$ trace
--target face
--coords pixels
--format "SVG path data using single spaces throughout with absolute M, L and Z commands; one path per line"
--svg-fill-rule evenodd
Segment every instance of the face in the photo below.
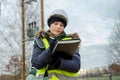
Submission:
M 50 32 L 54 34 L 54 35 L 58 35 L 64 31 L 64 26 L 62 22 L 55 22 L 51 24 L 50 27 Z

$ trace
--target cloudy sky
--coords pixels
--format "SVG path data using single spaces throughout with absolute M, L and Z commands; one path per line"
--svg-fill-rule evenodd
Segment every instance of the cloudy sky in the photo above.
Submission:
M 120 12 L 120 5 L 119 7 L 120 0 L 44 0 L 44 11 L 45 23 L 46 25 L 46 20 L 48 17 L 51 11 L 52 11 L 55 9 L 64 9 L 68 15 L 69 17 L 69 21 L 68 25 L 65 30 L 67 33 L 71 33 L 76 32 L 78 33 L 82 41 L 81 44 L 80 54 L 81 56 L 81 67 L 82 69 L 89 68 L 102 67 L 107 65 L 108 64 L 108 60 L 107 56 L 108 54 L 106 50 L 107 44 L 108 44 L 107 40 L 111 30 L 114 25 L 117 18 L 118 12 L 119 10 Z M 49 28 L 45 26 L 45 29 Z M 10 1 L 11 3 L 11 0 L 7 0 Z M 32 4 L 35 5 L 35 4 L 36 3 Z
M 81 54 L 81 58 L 82 66 L 81 66 L 83 69 L 88 68 L 100 67 L 105 66 L 108 64 L 108 60 L 107 56 L 108 54 L 106 50 L 107 44 L 108 44 L 107 40 L 111 30 L 115 23 L 114 23 L 117 18 L 118 12 L 119 9 L 120 11 L 120 5 L 119 7 L 120 0 L 48 0 L 44 0 L 45 5 L 44 6 L 45 12 L 44 10 L 45 16 L 45 20 L 46 20 L 50 12 L 54 10 L 55 9 L 59 9 L 57 8 L 63 9 L 66 11 L 69 17 L 69 23 L 65 30 L 66 32 L 70 33 L 77 32 L 81 38 L 82 40 L 80 54 Z

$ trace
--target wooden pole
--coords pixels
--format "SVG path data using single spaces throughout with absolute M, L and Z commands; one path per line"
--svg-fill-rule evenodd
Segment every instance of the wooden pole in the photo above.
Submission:
M 21 6 L 22 4 L 21 8 L 22 18 L 21 16 L 22 20 L 22 80 L 25 80 L 25 76 L 26 78 L 25 73 L 26 73 L 25 70 L 25 40 L 24 42 L 25 38 L 25 22 L 24 24 L 25 20 L 25 9 L 24 11 L 25 8 L 24 7 L 25 3 L 24 5 L 24 0 L 22 0 L 22 2 Z
M 41 7 L 41 12 L 40 10 L 41 14 L 41 28 L 43 32 L 44 30 L 44 4 L 43 6 L 44 2 L 43 4 L 44 1 L 42 0 L 40 1 Z

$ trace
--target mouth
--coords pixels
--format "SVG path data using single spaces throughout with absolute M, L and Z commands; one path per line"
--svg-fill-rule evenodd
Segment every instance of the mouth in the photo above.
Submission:
M 56 30 L 54 31 L 59 33 L 61 31 L 58 30 Z

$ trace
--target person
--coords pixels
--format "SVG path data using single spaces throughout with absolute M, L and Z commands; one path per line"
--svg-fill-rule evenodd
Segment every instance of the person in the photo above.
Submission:
M 33 69 L 37 69 L 37 71 L 36 75 L 38 79 L 39 80 L 45 80 L 46 77 L 49 80 L 77 80 L 78 76 L 78 71 L 80 70 L 81 64 L 79 50 L 79 45 L 78 48 L 76 50 L 74 55 L 72 56 L 66 57 L 68 56 L 62 56 L 58 54 L 52 53 L 52 51 L 56 43 L 56 41 L 61 40 L 66 38 L 67 39 L 80 39 L 77 33 L 70 34 L 66 34 L 64 30 L 66 27 L 68 23 L 68 16 L 66 12 L 64 10 L 60 9 L 57 9 L 53 11 L 47 20 L 47 23 L 49 27 L 49 30 L 45 32 L 46 31 L 41 31 L 36 34 L 34 44 L 33 50 L 32 57 L 31 61 Z M 64 53 L 59 53 L 62 54 L 64 55 Z M 71 38 L 68 38 L 69 37 Z

